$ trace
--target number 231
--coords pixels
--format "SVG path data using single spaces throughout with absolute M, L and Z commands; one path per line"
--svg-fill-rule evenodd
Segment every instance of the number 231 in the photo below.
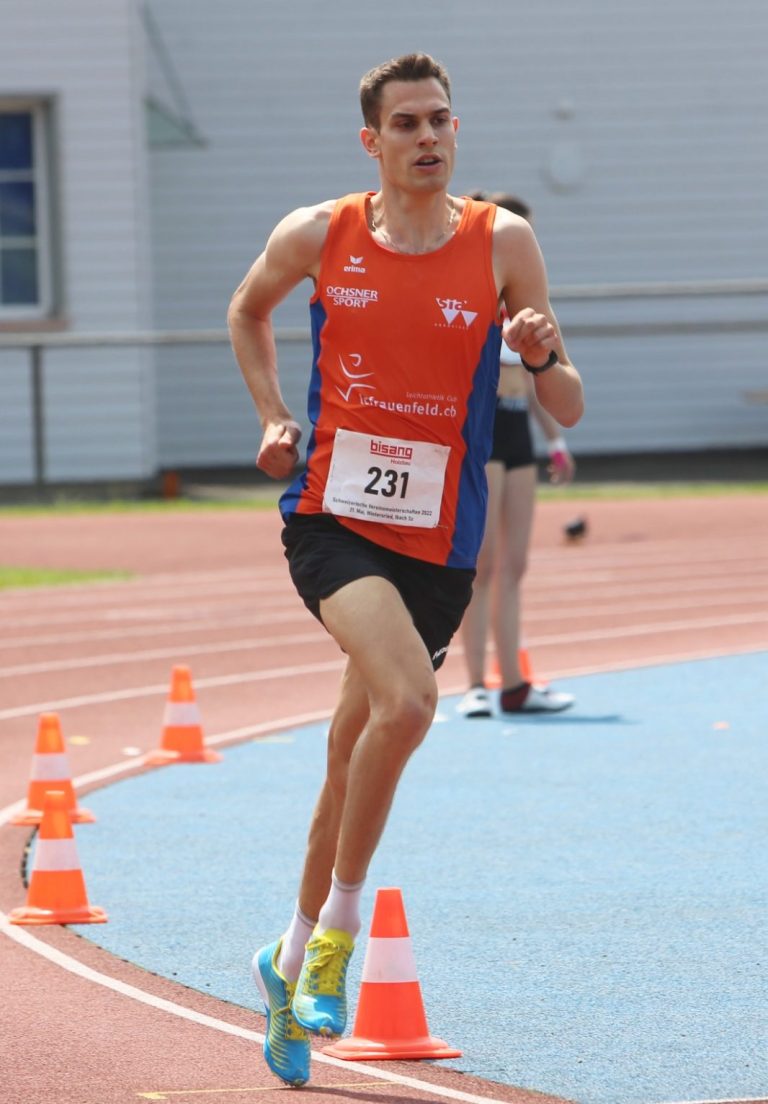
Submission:
M 399 472 L 391 469 L 385 471 L 375 466 L 368 469 L 368 474 L 372 477 L 364 489 L 367 494 L 376 495 L 380 494 L 385 497 L 393 497 L 397 494 L 399 485 L 399 498 L 405 499 L 409 475 L 408 471 Z M 380 487 L 378 485 L 384 480 L 384 485 Z

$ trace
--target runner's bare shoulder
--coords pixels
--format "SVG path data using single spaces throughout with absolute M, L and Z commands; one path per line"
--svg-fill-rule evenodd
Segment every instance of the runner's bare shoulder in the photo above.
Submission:
M 316 277 L 330 219 L 336 200 L 329 200 L 315 205 L 297 208 L 284 217 L 273 232 L 267 246 L 267 253 L 271 258 L 283 257 L 291 260 L 292 267 L 299 267 L 308 275 Z

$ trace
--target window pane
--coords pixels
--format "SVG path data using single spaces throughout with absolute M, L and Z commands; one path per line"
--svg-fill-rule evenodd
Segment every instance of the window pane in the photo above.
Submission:
M 8 181 L 0 184 L 0 236 L 33 236 L 36 231 L 34 182 L 29 181 Z
M 6 248 L 0 254 L 0 300 L 3 305 L 36 305 L 39 297 L 38 292 L 37 264 L 36 251 L 31 248 Z
M 28 169 L 32 167 L 32 118 L 30 113 L 12 112 L 14 113 L 0 113 L 0 169 Z

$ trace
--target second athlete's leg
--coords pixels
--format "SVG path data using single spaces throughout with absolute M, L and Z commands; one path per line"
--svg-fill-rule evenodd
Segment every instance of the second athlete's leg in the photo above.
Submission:
M 461 622 L 461 634 L 469 683 L 470 687 L 480 687 L 484 684 L 487 644 L 490 615 L 491 591 L 497 547 L 499 520 L 501 511 L 505 470 L 501 462 L 490 462 L 486 468 L 488 487 L 488 506 L 484 536 L 477 564 L 477 571 L 473 585 L 472 598 Z
M 526 570 L 535 502 L 537 473 L 534 464 L 505 471 L 500 506 L 500 516 L 494 577 L 493 627 L 503 688 L 514 687 L 523 681 L 519 663 L 519 652 L 521 640 L 521 584 Z

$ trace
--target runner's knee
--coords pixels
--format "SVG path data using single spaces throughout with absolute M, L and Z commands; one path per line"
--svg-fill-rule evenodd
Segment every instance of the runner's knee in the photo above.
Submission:
M 376 730 L 381 731 L 384 737 L 404 750 L 413 750 L 421 743 L 433 720 L 437 702 L 437 686 L 433 679 L 422 688 L 391 696 L 378 704 L 373 720 Z

